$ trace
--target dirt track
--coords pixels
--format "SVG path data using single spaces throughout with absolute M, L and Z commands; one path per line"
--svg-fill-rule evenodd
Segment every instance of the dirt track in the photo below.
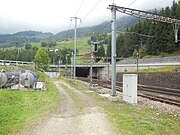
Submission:
M 56 85 L 61 96 L 61 100 L 60 103 L 58 107 L 58 111 L 45 121 L 37 126 L 30 134 L 39 135 L 111 135 L 113 134 L 111 129 L 106 118 L 106 116 L 102 111 L 101 107 L 97 105 L 95 101 L 84 93 L 72 87 L 68 84 L 66 82 L 58 81 L 54 81 L 55 85 Z M 63 89 L 66 87 L 68 90 Z

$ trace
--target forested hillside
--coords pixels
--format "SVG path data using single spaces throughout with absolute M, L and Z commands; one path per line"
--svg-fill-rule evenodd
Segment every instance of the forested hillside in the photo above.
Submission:
M 125 31 L 130 32 L 134 32 L 151 36 L 153 36 L 152 38 L 144 37 L 128 33 L 122 34 L 118 34 L 117 39 L 117 56 L 120 57 L 126 57 L 135 56 L 139 50 L 140 56 L 141 57 L 142 57 L 146 55 L 158 55 L 164 53 L 171 53 L 179 49 L 180 49 L 180 44 L 175 44 L 174 24 L 161 23 L 159 22 L 154 22 L 147 20 L 139 22 L 132 27 L 130 27 Z M 171 7 L 162 8 L 159 12 L 155 10 L 155 13 L 161 14 L 161 15 L 170 17 L 180 19 L 180 1 L 178 2 L 173 1 L 173 3 Z M 108 56 L 110 56 L 110 43 L 109 41 L 108 50 Z M 180 40 L 180 29 L 178 35 Z M 111 39 L 110 37 L 109 40 Z
M 33 42 L 39 42 L 51 40 L 55 41 L 59 41 L 64 40 L 68 38 L 74 38 L 74 26 L 72 26 L 71 29 L 64 31 L 58 33 L 54 35 L 53 34 L 49 32 L 45 32 L 31 31 L 25 31 L 12 34 L 0 34 L 0 46 L 1 48 L 5 48 L 19 45 L 19 44 L 23 44 Z M 89 27 L 81 27 L 77 29 L 77 37 L 89 37 L 93 33 L 100 32 L 98 33 L 105 32 L 110 32 L 111 26 L 110 20 L 109 22 L 104 22 L 98 25 L 93 26 Z M 139 21 L 138 20 L 138 19 L 133 17 L 127 16 L 125 17 L 120 17 L 117 21 L 117 27 L 119 30 L 123 30 L 130 26 L 132 26 Z
M 20 44 L 32 42 L 38 42 L 50 40 L 53 35 L 52 33 L 48 32 L 42 33 L 44 32 L 32 31 L 22 31 L 24 32 L 19 32 L 12 34 L 0 34 L 0 46 L 1 48 L 5 48 L 9 47 L 16 46 Z
M 84 37 L 91 36 L 93 32 L 94 33 L 107 33 L 111 31 L 111 23 L 110 21 L 106 22 L 108 21 L 101 23 L 101 24 L 89 27 L 79 27 L 77 30 L 77 37 Z M 117 19 L 117 29 L 120 30 L 124 30 L 128 27 L 132 26 L 138 22 L 139 20 L 139 19 L 134 17 L 128 16 L 124 16 Z M 61 40 L 67 38 L 73 38 L 74 36 L 74 25 L 73 28 L 69 30 L 60 32 L 58 33 L 54 36 L 53 37 L 54 40 Z

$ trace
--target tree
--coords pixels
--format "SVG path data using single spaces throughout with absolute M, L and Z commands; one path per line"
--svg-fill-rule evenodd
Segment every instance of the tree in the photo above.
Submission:
M 47 45 L 47 43 L 43 41 L 42 43 L 41 41 L 41 47 L 46 47 Z
M 110 57 L 111 57 L 111 34 L 108 38 L 107 43 L 108 41 L 107 52 L 107 56 Z
M 41 69 L 46 70 L 48 66 L 49 58 L 47 50 L 46 50 L 42 48 L 40 48 L 36 53 L 34 60 L 34 61 L 36 65 L 36 66 L 37 69 Z
M 103 45 L 100 45 L 100 46 L 96 54 L 96 56 L 101 57 L 105 57 L 105 50 Z
M 32 45 L 30 44 L 25 44 L 25 48 L 26 50 L 30 50 L 32 47 Z
M 32 50 L 36 53 L 39 48 L 34 46 L 33 48 L 32 46 Z
M 45 44 L 49 47 L 53 47 L 56 46 L 56 42 L 54 41 L 49 41 Z

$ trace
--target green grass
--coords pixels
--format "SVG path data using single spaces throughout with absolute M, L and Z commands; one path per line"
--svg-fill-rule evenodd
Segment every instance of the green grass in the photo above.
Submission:
M 76 46 L 79 52 L 78 51 L 78 55 L 83 55 L 90 52 L 90 45 L 87 44 L 87 42 L 89 38 L 85 37 L 87 38 L 77 38 Z M 66 42 L 65 41 L 57 42 L 56 48 L 62 49 L 65 48 L 69 48 L 74 50 L 74 40 L 70 40 Z
M 180 49 L 171 54 L 168 56 L 180 56 Z
M 166 66 L 164 67 L 159 68 L 155 68 L 143 69 L 139 70 L 139 72 L 170 72 L 174 71 L 178 68 L 180 68 L 180 66 Z
M 83 56 L 90 53 L 90 45 L 87 44 L 87 43 L 89 39 L 88 37 L 83 37 L 85 38 L 77 38 L 76 47 L 78 51 L 77 54 L 76 58 L 77 58 L 76 60 L 77 64 L 81 64 L 86 62 L 87 64 L 86 60 L 87 61 Z M 65 48 L 69 48 L 73 50 L 74 50 L 74 41 L 75 40 L 71 39 L 68 41 L 55 42 L 58 44 L 53 48 L 63 49 Z M 31 43 L 33 47 L 34 46 L 37 47 L 41 47 L 41 43 Z
M 142 58 L 154 58 L 167 57 L 176 56 L 180 56 L 180 49 L 170 54 L 168 53 L 162 53 L 159 55 L 147 55 Z
M 11 66 L 7 65 L 9 66 L 0 66 L 0 71 L 1 69 L 8 70 L 17 70 L 18 68 L 21 69 L 34 70 L 33 64 L 32 66 L 19 66 L 17 69 L 17 66 Z
M 89 38 L 87 37 L 83 37 L 85 38 L 77 38 L 76 46 L 79 52 L 78 51 L 78 55 L 83 55 L 90 52 L 90 47 L 87 43 L 87 42 Z M 72 39 L 68 41 L 55 42 L 58 44 L 54 47 L 57 48 L 61 49 L 68 48 L 75 50 L 74 49 L 74 40 Z M 31 43 L 34 48 L 34 46 L 37 47 L 41 47 L 41 43 Z
M 14 66 L 0 66 L 0 70 L 4 69 L 5 70 L 16 70 L 18 68 Z
M 33 43 L 29 43 L 33 46 L 31 47 L 41 47 L 41 43 L 39 42 L 40 43 L 36 42 L 31 42 Z
M 47 85 L 48 90 L 46 91 L 28 91 L 10 90 L 4 89 L 0 90 L 0 135 L 15 134 L 19 133 L 21 131 L 26 128 L 33 123 L 35 123 L 43 117 L 52 112 L 55 111 L 55 108 L 59 100 L 59 95 L 54 84 L 50 81 Z
M 180 120 L 179 118 L 175 118 L 166 114 L 160 113 L 160 115 L 154 110 L 146 107 L 138 106 L 134 106 L 128 105 L 121 101 L 117 102 L 108 102 L 107 99 L 101 98 L 101 100 L 100 101 L 109 117 L 109 120 L 114 124 L 116 133 L 120 133 L 125 135 L 129 134 L 134 135 L 141 135 L 150 134 L 155 135 L 159 134 L 163 135 L 172 134 L 179 134 L 180 132 L 179 125 L 180 127 Z
M 140 69 L 139 72 L 143 73 L 150 72 L 148 73 L 161 72 L 175 72 L 176 70 L 176 69 L 180 68 L 180 66 L 163 66 L 165 67 L 158 68 L 154 68 Z M 136 70 L 129 70 L 126 72 L 117 72 L 120 73 L 129 73 L 127 72 L 131 73 L 135 73 L 138 71 Z
M 111 102 L 106 99 L 108 98 L 101 97 L 96 93 L 89 93 L 87 94 L 94 98 L 97 102 L 104 110 L 107 115 L 113 129 L 117 135 L 149 135 L 149 134 L 154 135 L 171 135 L 169 134 L 175 135 L 179 135 L 180 133 L 180 118 L 176 117 L 163 113 L 158 112 L 154 109 L 142 106 L 135 106 L 129 105 L 122 101 Z M 81 90 L 89 89 L 84 85 L 85 84 L 80 82 L 76 83 L 72 82 L 73 81 L 66 80 L 70 85 L 78 89 L 81 88 Z

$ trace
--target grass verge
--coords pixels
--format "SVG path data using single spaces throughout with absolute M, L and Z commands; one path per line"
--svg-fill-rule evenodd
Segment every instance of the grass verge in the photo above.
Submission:
M 129 105 L 123 102 L 124 101 L 111 102 L 106 99 L 108 98 L 101 97 L 96 93 L 89 93 L 87 94 L 94 98 L 97 102 L 104 110 L 108 116 L 108 118 L 116 134 L 129 135 L 150 135 L 148 134 L 155 135 L 168 135 L 172 134 L 175 135 L 179 135 L 180 133 L 180 118 L 176 118 L 170 115 L 164 113 L 160 113 L 153 109 L 147 107 L 141 106 L 135 106 Z M 67 82 L 70 82 L 69 84 L 74 87 L 78 89 L 80 88 L 78 87 L 85 87 L 84 83 L 79 82 L 74 83 L 67 80 Z
M 180 66 L 166 66 L 164 67 L 159 68 L 155 68 L 143 69 L 139 70 L 139 72 L 170 72 L 174 71 L 178 68 L 180 68 Z
M 54 111 L 57 104 L 59 100 L 59 95 L 54 84 L 49 81 L 47 84 L 48 91 L 28 91 L 10 90 L 4 89 L 0 90 L 0 135 L 15 134 L 19 133 L 20 132 L 24 129 L 26 128 L 33 123 L 36 122 L 44 116 Z
M 139 72 L 143 73 L 147 73 L 147 72 L 151 73 L 158 72 L 176 72 L 177 69 L 180 69 L 180 66 L 163 66 L 165 67 L 158 68 L 154 68 L 140 69 Z M 117 72 L 120 73 L 128 73 L 128 72 L 132 73 L 136 73 L 138 71 L 136 70 L 129 70 L 126 72 Z

